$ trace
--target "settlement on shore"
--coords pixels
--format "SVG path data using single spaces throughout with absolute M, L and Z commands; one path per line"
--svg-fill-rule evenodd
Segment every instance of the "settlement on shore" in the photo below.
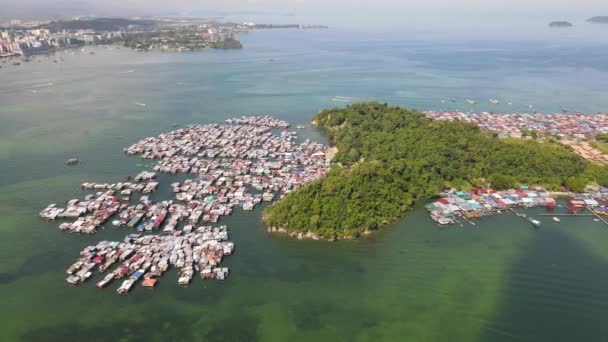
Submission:
M 158 160 L 152 171 L 144 171 L 122 182 L 110 183 L 82 183 L 82 191 L 97 191 L 88 194 L 82 199 L 70 199 L 63 208 L 53 203 L 39 213 L 42 218 L 53 220 L 68 220 L 59 225 L 59 229 L 76 233 L 95 233 L 113 218 L 111 226 L 135 229 L 138 234 L 131 234 L 122 242 L 102 242 L 84 249 L 76 263 L 69 267 L 67 283 L 80 284 L 91 278 L 96 265 L 101 273 L 117 262 L 122 263 L 97 284 L 103 288 L 116 278 L 128 277 L 118 289 L 118 293 L 127 293 L 139 279 L 144 279 L 143 286 L 153 286 L 157 278 L 172 265 L 180 270 L 180 285 L 189 283 L 194 270 L 200 271 L 203 279 L 225 279 L 229 269 L 218 266 L 223 256 L 231 254 L 235 244 L 228 241 L 228 227 L 197 226 L 200 222 L 212 224 L 238 207 L 248 212 L 264 201 L 269 202 L 281 198 L 304 184 L 324 176 L 329 169 L 328 146 L 307 140 L 296 144 L 297 133 L 288 131 L 289 123 L 263 115 L 263 117 L 241 117 L 226 120 L 226 124 L 192 125 L 154 137 L 146 138 L 124 149 L 125 154 Z M 166 199 L 155 202 L 150 196 L 158 187 L 157 173 L 174 174 L 189 174 L 194 178 L 170 184 L 176 199 Z M 163 231 L 157 235 L 143 235 L 152 231 Z

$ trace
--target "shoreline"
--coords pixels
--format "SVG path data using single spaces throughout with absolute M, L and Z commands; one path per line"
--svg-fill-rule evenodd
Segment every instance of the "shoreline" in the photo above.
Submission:
M 321 237 L 315 234 L 310 231 L 304 232 L 290 232 L 284 228 L 270 227 L 266 227 L 266 232 L 271 235 L 275 234 L 278 235 L 286 235 L 292 238 L 296 238 L 298 240 L 309 240 L 322 241 L 333 242 L 349 240 L 355 240 L 360 236 L 355 236 L 335 237 L 331 238 Z M 373 231 L 367 230 L 360 235 L 369 235 L 373 233 Z

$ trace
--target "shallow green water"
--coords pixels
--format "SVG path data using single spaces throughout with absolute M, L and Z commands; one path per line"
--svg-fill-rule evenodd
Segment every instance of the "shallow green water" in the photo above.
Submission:
M 608 86 L 608 63 L 597 55 L 608 48 L 567 42 L 555 43 L 434 43 L 338 32 L 278 31 L 249 34 L 242 51 L 211 51 L 180 54 L 138 53 L 124 49 L 95 49 L 95 56 L 85 52 L 67 52 L 19 66 L 0 68 L 0 291 L 2 298 L 0 321 L 4 340 L 51 341 L 95 340 L 318 341 L 546 341 L 602 341 L 608 337 L 605 319 L 608 313 L 608 227 L 587 217 L 565 218 L 559 224 L 545 217 L 538 232 L 512 214 L 483 219 L 475 226 L 440 228 L 433 224 L 422 209 L 415 210 L 377 234 L 355 241 L 333 243 L 295 240 L 266 234 L 258 211 L 245 214 L 238 212 L 224 220 L 236 245 L 236 253 L 225 261 L 232 271 L 228 282 L 203 282 L 197 279 L 187 288 L 178 287 L 176 274 L 165 275 L 153 291 L 138 286 L 127 296 L 119 296 L 111 289 L 99 290 L 94 287 L 97 277 L 79 288 L 66 285 L 64 271 L 83 247 L 102 239 L 122 239 L 127 232 L 109 227 L 94 236 L 79 236 L 59 232 L 55 224 L 39 220 L 36 213 L 47 204 L 83 196 L 77 185 L 85 181 L 115 181 L 144 168 L 147 162 L 121 154 L 121 148 L 138 139 L 172 129 L 172 124 L 218 122 L 236 114 L 269 113 L 297 124 L 304 123 L 319 109 L 343 103 L 331 101 L 336 96 L 381 100 L 426 109 L 441 109 L 441 98 L 510 98 L 521 110 L 530 102 L 543 111 L 558 111 L 562 106 L 594 112 L 608 108 L 608 98 L 597 95 Z M 84 162 L 76 168 L 65 167 L 64 160 L 77 156 Z M 303 136 L 324 139 L 319 133 L 306 129 Z M 496 108 L 480 103 L 481 109 Z M 52 63 L 61 56 L 66 62 Z

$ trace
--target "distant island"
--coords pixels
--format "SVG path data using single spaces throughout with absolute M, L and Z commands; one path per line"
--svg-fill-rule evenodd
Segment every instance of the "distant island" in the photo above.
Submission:
M 499 139 L 489 131 L 481 131 L 478 126 L 460 121 L 434 121 L 418 111 L 372 102 L 351 105 L 345 108 L 324 110 L 312 122 L 329 135 L 330 142 L 339 149 L 333 160 L 334 164 L 326 177 L 312 182 L 287 195 L 284 199 L 265 209 L 263 219 L 269 230 L 328 239 L 350 239 L 377 229 L 399 217 L 421 199 L 437 196 L 444 189 L 457 188 L 461 189 L 480 188 L 509 189 L 522 184 L 543 186 L 552 191 L 566 188 L 579 192 L 590 180 L 602 185 L 608 185 L 608 167 L 592 164 L 575 155 L 570 147 L 551 141 L 540 142 L 520 139 Z
M 588 19 L 587 22 L 595 23 L 608 24 L 608 16 L 597 16 Z
M 573 25 L 573 24 L 567 21 L 554 21 L 550 23 L 549 22 L 549 26 L 553 28 L 565 28 L 572 27 Z

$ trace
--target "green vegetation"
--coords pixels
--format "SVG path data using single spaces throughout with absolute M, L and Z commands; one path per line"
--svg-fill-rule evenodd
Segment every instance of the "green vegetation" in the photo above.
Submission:
M 240 49 L 242 48 L 242 44 L 238 40 L 234 39 L 227 39 L 220 41 L 216 42 L 212 42 L 210 45 L 211 48 L 220 49 Z
M 541 185 L 555 191 L 566 185 L 577 191 L 591 181 L 608 186 L 608 169 L 588 163 L 573 153 L 569 147 L 556 143 L 528 140 L 498 139 L 474 125 L 461 122 L 433 121 L 421 113 L 376 102 L 351 105 L 343 109 L 329 109 L 317 115 L 314 120 L 329 136 L 330 142 L 338 147 L 339 151 L 333 159 L 336 163 L 326 178 L 313 182 L 290 194 L 281 201 L 266 209 L 263 220 L 271 227 L 283 228 L 290 232 L 311 232 L 321 237 L 332 239 L 356 236 L 369 229 L 377 229 L 382 225 L 397 218 L 418 199 L 435 196 L 441 190 L 452 187 L 461 188 L 492 186 L 499 189 L 512 187 L 520 184 Z
M 218 42 L 211 41 L 195 32 L 183 30 L 184 31 L 147 31 L 132 33 L 128 33 L 124 34 L 121 42 L 124 46 L 140 50 L 150 50 L 156 48 L 167 51 L 194 51 L 208 48 L 221 49 L 239 49 L 243 47 L 238 40 L 231 38 L 227 38 Z
M 608 143 L 604 140 L 600 141 L 589 141 L 590 145 L 602 152 L 606 154 L 608 154 Z
M 603 142 L 608 142 L 608 134 L 604 134 L 606 133 L 602 134 L 599 134 L 595 136 L 596 140 Z
M 61 21 L 54 21 L 38 27 L 48 29 L 53 32 L 57 32 L 65 30 L 93 30 L 97 32 L 106 31 L 116 31 L 134 27 L 143 28 L 149 28 L 157 25 L 157 22 L 152 20 L 134 20 L 118 18 L 96 18 L 92 19 L 75 20 Z

